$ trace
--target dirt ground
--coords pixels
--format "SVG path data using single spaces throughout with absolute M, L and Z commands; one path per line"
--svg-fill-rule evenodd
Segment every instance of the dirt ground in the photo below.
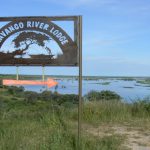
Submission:
M 108 136 L 116 135 L 120 135 L 125 137 L 125 140 L 123 146 L 131 150 L 150 150 L 150 129 L 146 129 L 139 127 L 134 127 L 122 125 L 117 125 L 113 126 L 109 125 L 101 125 L 97 127 L 90 126 L 88 125 L 84 125 L 83 127 L 85 132 L 86 132 L 95 136 L 101 137 Z

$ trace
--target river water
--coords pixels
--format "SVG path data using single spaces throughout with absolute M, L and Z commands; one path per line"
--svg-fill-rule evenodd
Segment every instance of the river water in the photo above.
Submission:
M 113 91 L 120 95 L 125 101 L 135 101 L 135 100 L 143 98 L 148 97 L 150 96 L 150 85 L 137 83 L 137 81 L 136 80 L 130 81 L 120 80 L 116 78 L 117 79 L 108 79 L 90 80 L 83 80 L 83 95 L 84 95 L 93 90 L 97 91 L 108 90 Z M 58 85 L 58 87 L 48 88 L 45 86 L 24 86 L 26 91 L 27 90 L 32 91 L 41 92 L 45 90 L 56 91 L 63 94 L 78 94 L 78 81 L 73 79 L 61 78 L 63 79 L 57 79 Z

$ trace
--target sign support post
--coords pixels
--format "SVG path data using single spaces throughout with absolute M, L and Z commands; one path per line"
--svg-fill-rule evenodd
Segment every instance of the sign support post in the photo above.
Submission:
M 45 68 L 46 67 L 42 66 L 42 80 L 45 81 Z
M 16 80 L 19 80 L 19 67 L 17 65 L 16 70 Z
M 82 129 L 82 125 L 81 127 L 82 121 L 82 16 L 79 16 L 78 20 L 78 24 L 79 28 L 78 35 L 79 39 L 78 37 L 79 41 L 78 43 L 79 55 L 79 97 L 78 112 L 78 149 L 81 150 L 82 148 L 81 149 L 82 145 L 82 136 L 81 138 L 82 133 L 81 135 Z

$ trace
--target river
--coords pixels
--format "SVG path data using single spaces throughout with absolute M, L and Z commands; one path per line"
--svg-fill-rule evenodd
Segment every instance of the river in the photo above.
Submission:
M 83 80 L 83 95 L 84 95 L 93 90 L 97 91 L 108 90 L 113 91 L 120 95 L 125 101 L 133 101 L 144 98 L 150 96 L 150 85 L 146 84 L 142 84 L 137 82 L 137 80 L 123 80 L 116 78 L 111 79 L 107 78 L 106 79 L 90 80 Z M 41 92 L 45 90 L 57 91 L 58 93 L 67 94 L 77 94 L 78 92 L 78 81 L 74 79 L 70 78 L 57 78 L 58 86 L 59 87 L 48 88 L 45 86 L 24 86 L 26 91 L 27 90 L 32 91 Z

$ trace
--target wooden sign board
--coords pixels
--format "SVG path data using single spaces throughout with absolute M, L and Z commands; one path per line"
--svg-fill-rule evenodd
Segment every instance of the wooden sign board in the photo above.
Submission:
M 64 16 L 62 17 L 0 17 L 0 66 L 78 66 L 79 62 L 78 62 L 79 36 L 79 16 Z M 69 34 L 62 28 L 53 21 L 60 21 L 58 22 L 64 21 L 68 22 L 72 21 L 74 22 L 73 27 L 74 34 L 74 38 L 71 38 Z M 51 43 L 53 43 L 55 42 L 57 46 L 57 50 L 51 47 Z
M 79 79 L 78 81 L 79 85 L 78 96 L 79 94 L 78 113 L 78 149 L 81 149 L 81 138 L 82 104 L 82 47 L 82 16 L 67 16 L 47 17 L 43 17 L 0 17 L 0 66 L 75 66 L 79 67 Z M 55 23 L 57 21 L 62 22 L 66 21 L 67 22 L 73 21 L 73 25 L 74 37 L 72 37 L 61 27 Z M 35 83 L 33 84 L 49 84 L 46 82 L 41 82 Z M 58 46 L 50 46 L 52 42 Z M 23 83 L 30 84 L 31 81 L 26 81 Z M 54 50 L 59 49 L 58 53 Z M 18 73 L 17 78 L 18 80 Z

